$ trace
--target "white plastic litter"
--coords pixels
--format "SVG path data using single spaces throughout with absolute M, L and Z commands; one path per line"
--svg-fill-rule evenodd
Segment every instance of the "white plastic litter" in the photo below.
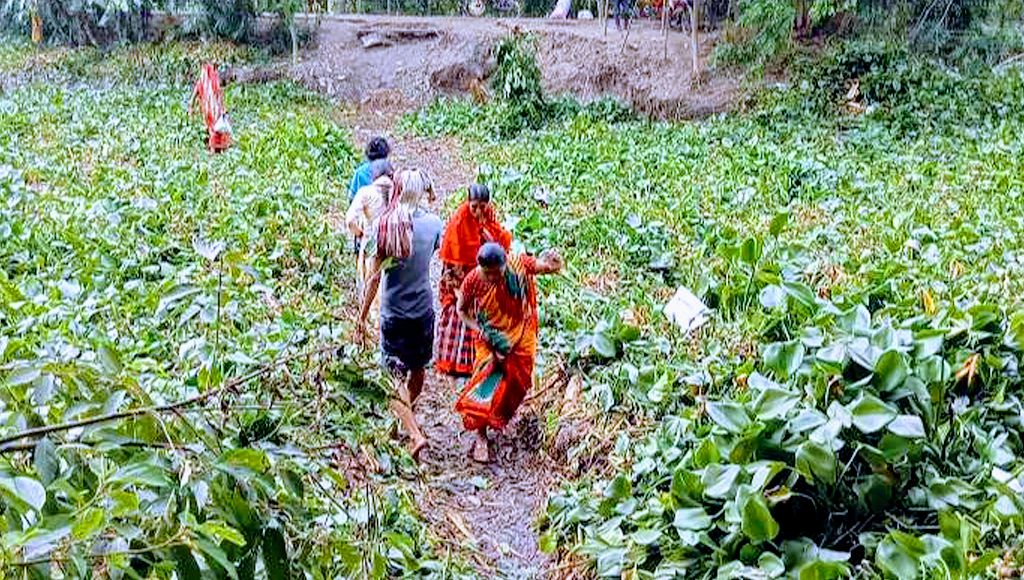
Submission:
M 707 322 L 708 307 L 688 289 L 680 286 L 673 297 L 665 307 L 663 311 L 667 318 L 678 326 L 686 333 L 698 328 Z
M 227 113 L 223 113 L 217 120 L 214 125 L 213 130 L 218 133 L 225 133 L 232 134 L 232 130 L 229 117 Z

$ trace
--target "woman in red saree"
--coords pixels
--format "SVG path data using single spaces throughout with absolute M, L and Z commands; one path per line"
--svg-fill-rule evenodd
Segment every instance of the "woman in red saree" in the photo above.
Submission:
M 472 454 L 475 461 L 489 462 L 491 458 L 486 428 L 502 429 L 514 415 L 531 385 L 537 345 L 538 324 L 536 276 L 559 272 L 562 267 L 562 260 L 558 253 L 550 250 L 541 253 L 539 257 L 521 256 L 508 257 L 500 244 L 488 243 L 482 246 L 478 254 L 478 266 L 465 278 L 458 304 L 458 312 L 464 323 L 480 335 L 476 345 L 474 372 L 454 407 L 462 416 L 465 429 L 477 432 Z
M 231 128 L 223 98 L 223 94 L 217 70 L 211 63 L 202 64 L 200 76 L 194 87 L 190 101 L 190 113 L 192 104 L 198 101 L 208 133 L 208 146 L 211 152 L 220 152 L 226 150 L 231 144 Z
M 469 377 L 473 371 L 477 333 L 462 321 L 457 310 L 457 297 L 466 275 L 476 267 L 478 253 L 482 245 L 489 242 L 496 242 L 508 252 L 513 236 L 499 224 L 494 213 L 488 188 L 480 183 L 469 187 L 467 200 L 458 208 L 446 227 L 440 250 L 440 258 L 443 266 L 438 292 L 441 308 L 437 331 L 435 367 L 439 372 L 454 378 Z

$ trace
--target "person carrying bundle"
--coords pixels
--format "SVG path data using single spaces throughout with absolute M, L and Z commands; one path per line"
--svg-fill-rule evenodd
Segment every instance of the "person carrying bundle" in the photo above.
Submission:
M 346 213 L 345 221 L 350 233 L 355 237 L 358 255 L 357 260 L 357 276 L 356 280 L 357 294 L 362 296 L 371 273 L 373 264 L 373 253 L 367 251 L 366 241 L 371 228 L 387 206 L 394 186 L 393 179 L 394 170 L 388 159 L 377 159 L 370 164 L 372 182 L 358 190 Z M 378 312 L 375 301 L 373 311 Z
M 222 152 L 230 146 L 232 133 L 229 118 L 224 102 L 223 94 L 218 73 L 216 68 L 211 62 L 202 65 L 199 79 L 194 86 L 189 105 L 189 113 L 191 114 L 193 105 L 198 101 L 208 133 L 208 147 L 211 152 Z
M 390 202 L 371 230 L 367 248 L 374 253 L 371 273 L 367 282 L 356 330 L 356 342 L 363 343 L 366 336 L 366 319 L 383 277 L 383 295 L 381 300 L 380 341 L 382 365 L 393 377 L 397 393 L 390 406 L 409 434 L 412 457 L 416 460 L 428 442 L 415 417 L 413 407 L 423 387 L 425 371 L 433 356 L 434 324 L 433 295 L 429 273 L 431 258 L 439 246 L 443 227 L 439 218 L 422 207 L 423 199 L 431 188 L 430 179 L 422 170 L 412 169 L 398 172 L 395 176 Z

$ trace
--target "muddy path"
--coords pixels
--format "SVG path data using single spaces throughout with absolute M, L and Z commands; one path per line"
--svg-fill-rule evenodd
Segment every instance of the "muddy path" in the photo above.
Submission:
M 532 402 L 528 400 L 504 432 L 492 434 L 496 461 L 482 466 L 469 459 L 473 435 L 463 430 L 460 418 L 452 411 L 459 389 L 451 380 L 429 370 L 423 393 L 413 407 L 431 445 L 422 455 L 419 480 L 414 483 L 414 493 L 420 512 L 430 525 L 431 531 L 445 546 L 469 562 L 482 578 L 548 578 L 554 565 L 538 548 L 534 523 L 550 489 L 560 480 L 560 467 L 542 449 L 542 428 Z M 352 129 L 354 141 L 359 145 L 376 135 L 385 135 L 392 144 L 392 160 L 396 168 L 418 167 L 427 170 L 433 177 L 438 198 L 433 208 L 444 220 L 448 217 L 446 210 L 475 178 L 475 167 L 466 159 L 457 141 L 450 138 L 422 138 L 395 134 L 394 127 L 402 109 L 382 107 L 378 105 L 345 113 L 340 120 Z M 435 255 L 431 275 L 435 285 L 440 272 L 440 265 Z
M 373 95 L 385 90 L 412 106 L 425 104 L 439 95 L 475 93 L 494 70 L 493 46 L 516 29 L 533 35 L 545 90 L 552 95 L 569 94 L 585 101 L 611 95 L 631 105 L 635 110 L 662 119 L 695 119 L 731 109 L 743 97 L 743 83 L 735 73 L 719 70 L 693 77 L 689 35 L 679 30 L 663 35 L 657 21 L 638 19 L 628 33 L 605 27 L 597 20 L 497 19 L 493 18 L 353 16 L 332 16 L 318 22 L 314 45 L 303 52 L 300 62 L 292 66 L 288 75 L 310 88 L 350 103 L 364 103 Z M 707 71 L 718 33 L 702 33 L 699 56 L 701 70 Z

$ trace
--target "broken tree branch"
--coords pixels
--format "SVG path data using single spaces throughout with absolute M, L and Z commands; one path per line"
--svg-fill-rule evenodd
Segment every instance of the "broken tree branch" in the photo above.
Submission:
M 0 451 L 6 450 L 10 444 L 26 439 L 34 439 L 53 433 L 149 414 L 172 412 L 198 404 L 224 392 L 230 391 L 283 365 L 297 359 L 337 349 L 339 345 L 330 345 L 309 350 L 272 361 L 249 373 L 228 381 L 219 387 L 187 399 L 170 404 L 138 408 L 55 425 L 51 425 L 29 429 L 8 437 L 0 438 Z M 21 445 L 15 445 L 11 448 L 19 448 Z

